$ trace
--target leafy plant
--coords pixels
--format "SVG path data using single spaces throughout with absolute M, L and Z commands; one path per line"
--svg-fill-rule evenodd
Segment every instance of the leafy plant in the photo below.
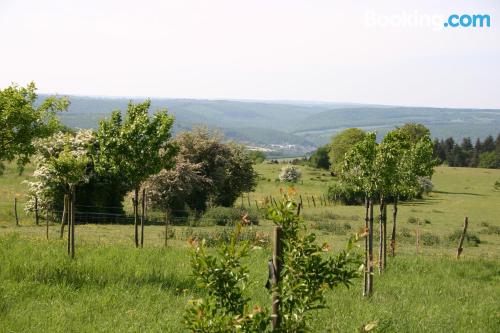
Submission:
M 290 182 L 294 183 L 298 181 L 301 177 L 301 173 L 299 169 L 295 166 L 291 165 L 292 166 L 286 166 L 282 168 L 280 173 L 279 176 L 279 181 L 284 182 Z
M 241 260 L 248 255 L 249 246 L 247 242 L 236 242 L 243 227 L 238 224 L 230 242 L 226 244 L 222 244 L 218 252 L 218 256 L 207 254 L 204 242 L 194 243 L 195 247 L 191 263 L 198 287 L 207 293 L 206 297 L 190 301 L 184 317 L 184 325 L 193 332 L 263 332 L 267 330 L 269 325 L 269 314 L 267 310 L 257 306 L 250 310 L 248 304 L 249 298 L 244 295 L 248 280 L 248 268 L 241 264 Z
M 327 256 L 323 255 L 328 251 L 328 245 L 319 246 L 316 242 L 316 237 L 314 233 L 308 233 L 302 218 L 296 215 L 297 204 L 291 200 L 286 198 L 275 206 L 269 207 L 269 215 L 275 224 L 282 228 L 283 237 L 282 242 L 282 267 L 278 284 L 273 287 L 273 291 L 280 295 L 279 311 L 281 319 L 277 331 L 282 332 L 302 332 L 307 330 L 314 310 L 326 308 L 325 291 L 339 285 L 350 286 L 352 282 L 359 274 L 360 257 L 352 252 L 356 237 L 350 239 L 346 250 L 340 252 L 335 256 Z

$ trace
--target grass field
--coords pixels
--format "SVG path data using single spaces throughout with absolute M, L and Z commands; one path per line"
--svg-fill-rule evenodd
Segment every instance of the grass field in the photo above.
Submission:
M 195 287 L 189 264 L 189 247 L 186 241 L 187 230 L 210 233 L 222 228 L 173 226 L 175 234 L 167 249 L 163 248 L 163 226 L 146 226 L 145 249 L 133 249 L 133 228 L 129 225 L 77 225 L 77 258 L 73 262 L 67 258 L 64 240 L 58 240 L 58 224 L 50 224 L 50 240 L 45 240 L 45 226 L 35 226 L 33 218 L 21 213 L 25 187 L 21 183 L 27 176 L 18 176 L 10 165 L 0 180 L 0 332 L 91 332 L 154 331 L 181 332 L 183 310 L 189 298 L 199 296 L 202 292 Z M 400 239 L 397 257 L 389 259 L 387 272 L 375 278 L 375 294 L 368 301 L 361 296 L 362 281 L 358 279 L 352 289 L 339 288 L 328 294 L 328 308 L 317 312 L 313 321 L 313 332 L 356 332 L 365 324 L 378 321 L 377 332 L 497 332 L 500 325 L 500 192 L 494 190 L 493 183 L 500 178 L 500 170 L 438 167 L 434 176 L 435 192 L 423 200 L 403 204 L 400 208 L 399 221 Z M 302 181 L 294 187 L 304 198 L 303 216 L 320 240 L 330 242 L 335 250 L 342 247 L 348 236 L 362 226 L 363 207 L 335 205 L 313 207 L 305 201 L 306 196 L 323 194 L 332 178 L 327 172 L 301 167 L 303 174 Z M 251 277 L 250 295 L 255 302 L 263 306 L 271 304 L 265 286 L 269 248 L 256 248 L 248 259 Z M 251 205 L 269 195 L 278 198 L 282 184 L 275 182 L 281 165 L 261 164 L 256 167 L 261 176 L 256 192 L 250 194 Z M 461 228 L 464 216 L 470 216 L 470 233 L 480 238 L 480 244 L 466 243 L 462 259 L 455 260 L 456 242 L 448 240 L 451 234 Z M 416 223 L 410 223 L 417 219 L 422 220 L 420 253 L 416 254 L 415 237 Z M 20 226 L 15 226 L 13 207 L 14 195 L 19 198 Z M 269 233 L 272 227 L 270 221 L 262 221 L 252 230 Z M 342 226 L 349 224 L 349 228 L 332 228 L 331 225 Z M 246 195 L 242 204 L 249 205 Z

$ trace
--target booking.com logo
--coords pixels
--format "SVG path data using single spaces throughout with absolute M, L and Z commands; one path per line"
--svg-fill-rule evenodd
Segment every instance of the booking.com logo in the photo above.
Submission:
M 454 28 L 489 28 L 491 25 L 491 19 L 490 15 L 484 14 L 464 14 L 460 15 L 456 14 L 449 15 L 448 17 L 440 14 L 435 14 L 423 13 L 415 10 L 410 12 L 406 11 L 390 15 L 377 13 L 374 11 L 365 11 L 365 25 L 369 27 L 392 28 L 430 28 L 434 30 L 438 30 L 449 27 Z
M 454 27 L 452 28 L 461 27 L 490 27 L 491 21 L 490 15 L 470 15 L 466 14 L 462 15 L 453 14 L 448 17 L 448 20 L 444 23 L 444 27 Z

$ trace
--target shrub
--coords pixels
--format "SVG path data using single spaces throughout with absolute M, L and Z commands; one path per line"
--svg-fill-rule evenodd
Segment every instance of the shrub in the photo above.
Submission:
M 414 217 L 409 217 L 407 221 L 408 223 L 413 224 L 417 223 L 418 222 L 418 218 Z
M 355 205 L 364 203 L 365 195 L 361 192 L 356 190 L 351 186 L 347 184 L 337 183 L 333 183 L 329 188 L 327 194 L 328 199 L 332 201 L 339 202 L 348 205 Z
M 424 233 L 420 235 L 420 242 L 424 245 L 429 246 L 436 245 L 440 243 L 440 239 L 439 236 L 429 233 Z
M 184 240 L 193 241 L 203 241 L 207 247 L 217 247 L 223 244 L 230 243 L 233 232 L 233 228 L 225 228 L 211 231 L 204 229 L 188 228 L 184 230 L 183 236 Z M 254 246 L 267 247 L 270 243 L 270 237 L 267 233 L 246 228 L 242 228 L 238 235 L 237 241 L 245 241 Z
M 499 235 L 500 233 L 500 226 L 498 226 L 490 225 L 490 224 L 486 222 L 482 222 L 481 225 L 482 226 L 485 228 L 478 232 L 481 234 L 495 234 Z
M 280 173 L 279 176 L 279 180 L 282 182 L 291 182 L 295 183 L 296 182 L 300 179 L 301 175 L 301 174 L 300 170 L 296 167 L 292 165 L 293 166 L 287 166 L 282 168 Z
M 330 232 L 339 235 L 346 235 L 352 228 L 350 224 L 346 222 L 342 224 L 337 222 L 329 222 L 319 221 L 311 224 L 311 228 L 319 230 L 322 230 Z
M 248 210 L 239 208 L 231 207 L 222 207 L 218 206 L 220 207 L 215 207 L 208 209 L 201 219 L 203 225 L 233 226 L 237 222 L 241 222 L 243 217 L 246 216 L 248 220 L 251 225 L 259 225 L 259 220 L 258 213 L 254 210 Z
M 421 177 L 418 179 L 420 190 L 420 194 L 426 194 L 426 195 L 433 191 L 434 186 L 431 180 L 432 179 L 430 179 L 426 177 Z
M 467 232 L 463 241 L 467 244 L 471 246 L 478 246 L 481 242 L 480 238 L 475 234 L 470 232 Z M 449 235 L 447 238 L 450 243 L 458 243 L 462 233 L 462 230 L 456 230 L 456 231 Z

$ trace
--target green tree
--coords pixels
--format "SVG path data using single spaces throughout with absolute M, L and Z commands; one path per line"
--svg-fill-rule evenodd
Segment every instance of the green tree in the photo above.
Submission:
M 35 148 L 33 144 L 35 139 L 49 136 L 59 128 L 59 122 L 56 116 L 57 112 L 66 110 L 69 104 L 68 99 L 62 98 L 50 97 L 46 99 L 37 108 L 34 105 L 37 99 L 35 83 L 30 83 L 25 87 L 20 87 L 16 85 L 12 85 L 0 91 L 0 176 L 3 172 L 4 168 L 3 162 L 17 160 L 17 164 L 21 172 L 25 164 L 29 162 L 30 158 L 35 152 Z
M 350 128 L 343 131 L 332 138 L 329 149 L 329 161 L 333 172 L 340 172 L 342 168 L 345 155 L 352 148 L 358 143 L 362 141 L 366 137 L 366 133 L 360 129 L 356 128 Z
M 257 175 L 253 168 L 253 164 L 243 146 L 231 142 L 225 143 L 220 134 L 211 132 L 205 128 L 194 128 L 192 131 L 179 134 L 175 141 L 178 145 L 180 149 L 179 154 L 188 162 L 201 165 L 200 173 L 211 181 L 211 186 L 207 189 L 196 191 L 187 199 L 187 204 L 193 209 L 200 211 L 204 211 L 209 201 L 215 205 L 231 207 L 239 196 L 243 193 L 252 191 L 255 187 L 257 182 Z
M 330 145 L 320 146 L 317 150 L 315 150 L 309 159 L 309 164 L 311 167 L 329 170 L 331 165 L 330 166 L 329 156 L 328 156 L 330 149 Z
M 478 166 L 482 168 L 487 168 L 496 169 L 500 168 L 500 154 L 495 152 L 496 151 L 492 151 L 490 152 L 485 152 L 480 154 L 479 158 L 479 162 Z
M 124 121 L 119 110 L 113 112 L 110 119 L 101 121 L 97 134 L 97 143 L 94 154 L 96 171 L 102 174 L 110 173 L 122 177 L 123 181 L 127 184 L 129 189 L 134 191 L 134 239 L 136 247 L 139 247 L 138 214 L 139 188 L 144 180 L 151 175 L 157 173 L 161 170 L 170 168 L 173 163 L 173 157 L 177 151 L 176 147 L 171 140 L 171 131 L 174 119 L 168 114 L 166 109 L 158 110 L 151 118 L 148 113 L 151 103 L 149 99 L 144 102 L 136 104 L 129 102 Z M 141 216 L 141 236 L 140 245 L 143 246 L 144 216 Z
M 365 261 L 364 284 L 364 296 L 370 296 L 373 292 L 373 203 L 373 198 L 377 193 L 378 183 L 378 172 L 376 162 L 378 147 L 375 133 L 367 133 L 363 140 L 354 145 L 345 155 L 344 162 L 341 173 L 341 182 L 351 187 L 356 191 L 364 193 L 365 197 L 365 229 L 368 236 L 365 240 Z
M 264 152 L 257 150 L 249 150 L 247 153 L 249 158 L 256 164 L 259 164 L 264 162 L 266 158 L 266 156 Z
M 399 129 L 409 137 L 410 141 L 414 144 L 424 137 L 430 137 L 431 134 L 429 129 L 425 126 L 421 124 L 417 123 L 408 123 L 399 128 Z

